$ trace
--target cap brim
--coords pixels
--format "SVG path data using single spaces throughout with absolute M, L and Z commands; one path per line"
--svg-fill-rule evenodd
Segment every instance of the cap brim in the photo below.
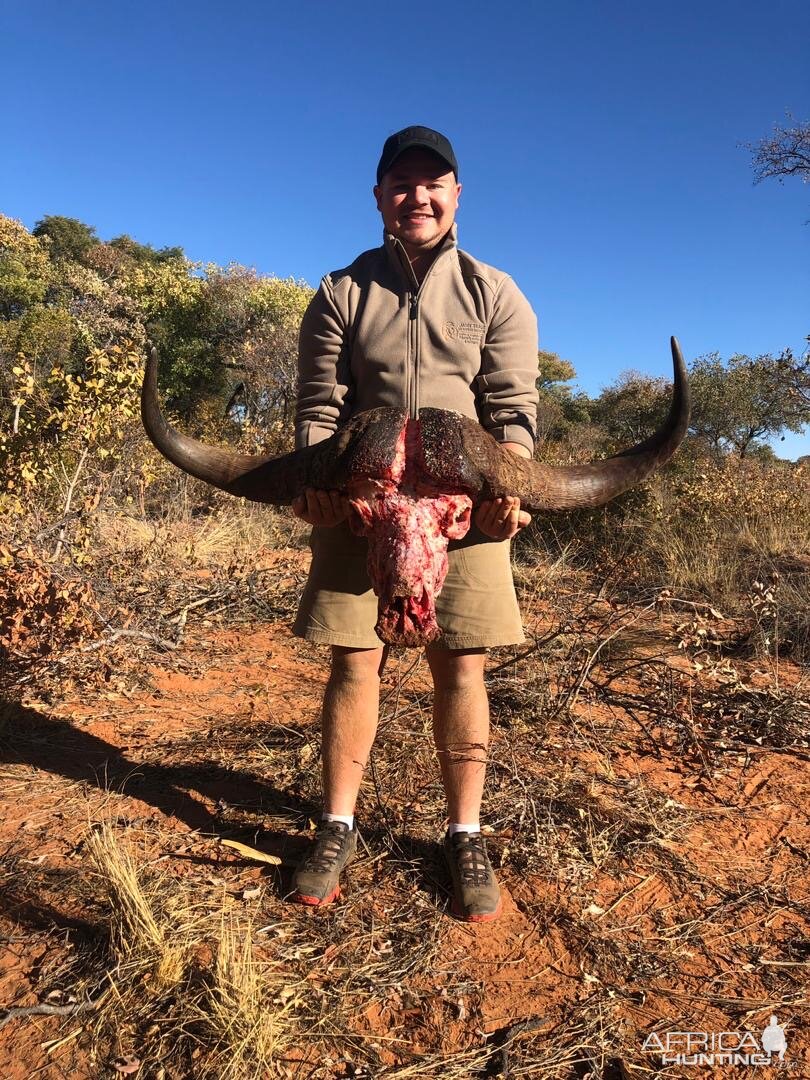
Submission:
M 457 177 L 457 165 L 450 161 L 439 152 L 434 145 L 427 141 L 419 140 L 415 140 L 397 148 L 396 152 L 389 161 L 381 164 L 378 170 L 378 174 L 377 179 L 379 183 L 384 175 L 390 170 L 398 159 L 406 152 L 413 149 L 421 149 L 430 153 L 442 161 L 453 174 Z

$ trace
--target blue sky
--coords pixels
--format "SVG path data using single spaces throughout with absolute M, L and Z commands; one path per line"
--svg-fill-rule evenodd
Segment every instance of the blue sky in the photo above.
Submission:
M 458 219 L 460 246 L 512 274 L 538 313 L 542 345 L 573 361 L 582 387 L 592 393 L 630 367 L 659 375 L 669 370 L 668 336 L 677 333 L 688 359 L 714 350 L 725 356 L 801 349 L 809 331 L 810 186 L 797 182 L 753 184 L 749 155 L 739 144 L 766 136 L 789 109 L 798 121 L 810 118 L 810 5 L 804 0 L 682 2 L 454 3 L 392 6 L 365 3 L 131 2 L 1 0 L 4 131 L 0 143 L 0 210 L 31 226 L 46 213 L 79 217 L 106 239 L 124 232 L 156 246 L 181 244 L 192 259 L 241 263 L 312 283 L 381 240 L 380 222 L 370 192 L 384 137 L 411 122 L 434 126 L 453 139 L 464 187 Z M 810 435 L 777 444 L 784 457 L 810 452 Z

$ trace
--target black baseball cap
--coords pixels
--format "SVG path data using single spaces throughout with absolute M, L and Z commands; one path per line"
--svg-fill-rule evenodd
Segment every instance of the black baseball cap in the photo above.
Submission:
M 391 135 L 385 142 L 380 160 L 377 167 L 377 183 L 379 184 L 383 176 L 392 166 L 397 158 L 405 151 L 414 148 L 426 149 L 436 154 L 446 162 L 458 180 L 458 164 L 450 141 L 442 134 L 432 129 L 421 126 L 411 126 Z

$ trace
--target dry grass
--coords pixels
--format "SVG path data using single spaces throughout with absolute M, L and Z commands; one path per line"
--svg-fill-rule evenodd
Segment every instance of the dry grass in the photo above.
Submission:
M 221 921 L 210 985 L 200 1003 L 201 1026 L 213 1045 L 201 1067 L 201 1075 L 216 1080 L 242 1080 L 270 1070 L 289 1044 L 291 1033 L 290 1014 L 299 1003 L 296 990 L 288 986 L 279 986 L 278 972 L 269 973 L 267 964 L 259 965 L 254 954 L 252 922 L 236 918 L 232 913 Z
M 755 463 L 728 459 L 721 462 L 686 462 L 680 471 L 654 478 L 647 486 L 630 492 L 604 508 L 555 518 L 539 516 L 516 545 L 518 560 L 534 566 L 543 561 L 588 571 L 591 592 L 611 591 L 632 599 L 666 588 L 679 597 L 717 607 L 730 616 L 748 620 L 751 646 L 760 654 L 792 656 L 802 662 L 810 656 L 810 494 L 806 466 L 770 470 Z M 768 610 L 751 608 L 758 586 L 774 586 L 774 601 Z
M 289 512 L 269 507 L 232 502 L 210 514 L 197 518 L 186 515 L 157 520 L 112 513 L 99 515 L 97 530 L 99 556 L 128 558 L 141 565 L 162 562 L 187 566 L 209 566 L 244 557 L 255 557 L 257 552 L 287 548 L 301 544 L 307 533 L 307 528 Z
M 110 824 L 101 824 L 89 833 L 86 846 L 95 870 L 95 880 L 107 903 L 107 948 L 105 968 L 93 1026 L 93 1055 L 107 1058 L 112 1043 L 122 1061 L 137 1058 L 145 1072 L 138 1075 L 159 1075 L 163 1062 L 182 1063 L 196 1075 L 224 1080 L 248 1080 L 273 1073 L 296 1025 L 292 1013 L 301 1001 L 296 990 L 283 985 L 278 966 L 255 956 L 253 917 L 234 910 L 233 901 L 225 894 L 218 905 L 197 897 L 187 884 L 140 865 Z
M 242 901 L 244 864 L 233 856 L 211 868 L 211 837 L 177 832 L 167 820 L 133 847 L 112 815 L 126 796 L 108 789 L 102 795 L 107 821 L 86 838 L 94 873 L 49 879 L 47 869 L 15 861 L 15 883 L 28 896 L 77 894 L 72 906 L 94 911 L 102 936 L 94 951 L 76 939 L 85 963 L 54 970 L 42 990 L 83 986 L 103 997 L 82 1038 L 99 1076 L 113 1060 L 139 1060 L 139 1077 L 254 1079 L 262 1075 L 327 1080 L 340 1077 L 482 1079 L 503 1074 L 558 1080 L 611 1080 L 650 1067 L 639 1048 L 646 1032 L 701 1020 L 709 1027 L 757 1025 L 768 1010 L 800 1028 L 810 911 L 803 895 L 801 860 L 775 845 L 750 862 L 732 854 L 728 866 L 706 864 L 705 837 L 747 835 L 751 810 L 722 777 L 770 745 L 800 753 L 799 697 L 785 689 L 778 708 L 766 688 L 703 686 L 688 673 L 666 672 L 653 646 L 673 622 L 667 610 L 636 611 L 613 597 L 589 595 L 570 571 L 559 568 L 526 602 L 527 614 L 542 628 L 549 645 L 518 660 L 509 649 L 496 658 L 490 684 L 494 726 L 487 808 L 493 858 L 516 901 L 521 936 L 504 957 L 502 973 L 531 1000 L 493 1026 L 486 1002 L 498 989 L 491 960 L 475 961 L 476 939 L 442 916 L 448 891 L 435 843 L 445 814 L 430 737 L 430 698 L 423 662 L 410 653 L 397 657 L 386 679 L 380 737 L 360 807 L 366 846 L 353 866 L 345 900 L 323 914 L 287 905 L 278 882 L 268 882 L 258 905 Z M 171 749 L 180 764 L 233 765 L 315 799 L 314 755 L 303 762 L 301 737 L 313 735 L 305 724 L 279 728 L 270 715 L 234 725 L 203 750 L 198 733 L 180 734 Z M 235 805 L 224 810 L 218 828 L 243 837 L 295 831 L 287 801 L 260 809 L 239 793 L 233 779 Z M 627 774 L 625 754 L 678 766 L 717 798 L 691 808 L 643 774 Z M 167 746 L 145 744 L 141 771 L 167 759 Z M 545 1017 L 538 1030 L 513 1026 L 540 1013 Z M 689 709 L 674 707 L 689 686 Z M 735 716 L 724 721 L 721 709 L 733 701 Z M 635 906 L 654 882 L 661 891 Z M 388 1018 L 368 1028 L 368 1012 Z
M 147 894 L 144 875 L 139 874 L 132 854 L 121 846 L 111 825 L 103 824 L 88 835 L 87 849 L 97 872 L 99 884 L 105 893 L 110 913 L 110 943 L 118 974 L 126 974 L 126 982 L 149 985 L 150 993 L 162 994 L 174 990 L 183 978 L 193 933 L 189 921 L 190 913 L 182 908 L 165 880 L 154 879 Z M 123 997 L 119 988 L 115 996 Z

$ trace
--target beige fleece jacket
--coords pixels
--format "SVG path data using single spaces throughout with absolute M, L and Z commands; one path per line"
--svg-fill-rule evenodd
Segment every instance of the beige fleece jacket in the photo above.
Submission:
M 296 414 L 296 447 L 322 442 L 353 414 L 380 406 L 405 407 L 413 417 L 422 406 L 449 409 L 478 420 L 498 441 L 520 443 L 532 452 L 536 433 L 538 351 L 537 322 L 529 303 L 508 275 L 479 261 L 457 247 L 454 224 L 420 286 L 400 241 L 386 232 L 383 246 L 361 254 L 350 266 L 324 277 L 304 316 L 299 340 L 299 384 Z

